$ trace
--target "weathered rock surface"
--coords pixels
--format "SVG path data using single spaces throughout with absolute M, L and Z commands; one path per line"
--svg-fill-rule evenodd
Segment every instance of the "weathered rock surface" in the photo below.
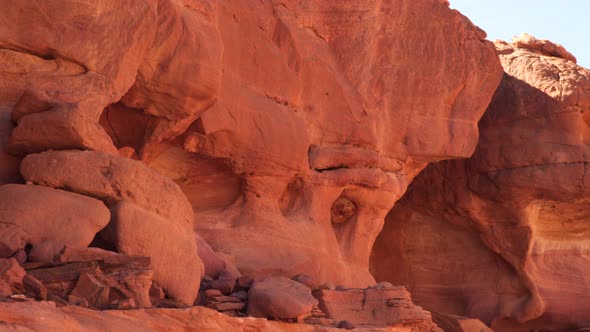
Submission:
M 248 293 L 248 315 L 255 317 L 282 319 L 295 319 L 301 316 L 310 315 L 314 305 L 317 305 L 317 300 L 312 296 L 310 288 L 303 284 L 285 277 L 266 277 L 266 278 L 254 281 Z
M 330 318 L 337 322 L 346 321 L 355 326 L 381 326 L 386 325 L 398 327 L 405 327 L 412 331 L 432 331 L 442 332 L 432 320 L 431 313 L 413 304 L 409 292 L 403 287 L 393 287 L 386 289 L 371 288 L 363 289 L 333 290 L 321 289 L 316 294 L 319 300 L 319 306 L 326 314 Z
M 288 1 L 268 1 L 245 7 L 241 1 L 219 1 L 217 20 L 224 51 L 219 95 L 216 102 L 184 133 L 183 140 L 152 148 L 145 161 L 179 183 L 191 201 L 198 219 L 197 230 L 214 249 L 234 255 L 239 269 L 247 275 L 260 276 L 278 274 L 290 277 L 302 271 L 324 282 L 363 287 L 375 283 L 367 268 L 371 244 L 381 228 L 383 218 L 414 176 L 430 161 L 470 155 L 475 147 L 478 121 L 502 75 L 492 46 L 483 40 L 486 35 L 440 1 L 416 1 L 396 0 L 383 2 L 333 1 L 308 2 Z M 115 123 L 116 111 L 109 114 Z M 342 201 L 351 202 L 339 208 Z
M 151 256 L 155 279 L 172 300 L 166 299 L 153 287 L 161 306 L 193 305 L 203 273 L 193 228 L 214 248 L 235 258 L 235 266 L 223 257 L 225 269 L 206 284 L 225 294 L 210 299 L 210 306 L 238 315 L 246 302 L 233 302 L 240 288 L 240 272 L 251 277 L 305 273 L 321 283 L 335 283 L 339 292 L 349 286 L 367 287 L 375 282 L 368 268 L 371 248 L 386 215 L 414 177 L 431 161 L 470 156 L 478 136 L 477 124 L 501 78 L 501 67 L 492 44 L 485 40 L 485 34 L 442 0 L 395 0 L 360 2 L 351 0 L 295 1 L 186 0 L 22 1 L 15 3 L 0 0 L 2 23 L 0 30 L 0 108 L 9 108 L 15 125 L 5 150 L 16 156 L 26 155 L 20 167 L 25 181 L 101 199 L 113 210 L 114 218 L 102 236 L 122 253 Z M 86 260 L 103 253 L 63 253 L 57 258 L 68 263 L 36 273 L 66 275 L 66 281 L 57 280 L 47 288 L 49 300 L 55 290 L 71 302 L 94 307 L 128 308 L 147 301 L 146 297 L 126 296 L 111 300 L 113 286 L 101 278 L 100 261 L 121 258 L 115 255 L 99 260 Z M 67 307 L 86 330 L 111 324 L 123 330 L 161 328 L 202 318 L 193 311 L 136 311 L 139 322 L 123 320 L 132 313 L 115 313 L 98 321 L 81 309 Z M 280 299 L 263 315 L 289 319 L 302 318 L 279 305 L 290 297 Z M 245 321 L 234 323 L 212 319 L 223 330 L 258 329 Z M 416 309 L 417 326 L 403 326 L 403 330 L 432 330 L 434 325 Z M 287 290 L 306 288 L 302 302 L 314 302 L 306 286 L 286 278 Z M 404 297 L 402 309 L 395 300 L 383 314 L 415 307 Z M 304 312 L 323 322 L 332 322 L 306 303 Z M 207 271 L 216 275 L 221 262 L 207 259 Z M 248 295 L 249 307 L 262 300 Z M 371 292 L 389 292 L 388 284 Z M 144 296 L 149 282 L 137 288 Z M 203 325 L 201 330 L 215 330 L 218 326 Z M 83 270 L 64 271 L 73 264 Z M 149 281 L 141 272 L 138 281 Z M 45 151 L 74 149 L 94 151 Z
M 446 332 L 494 332 L 479 320 L 477 319 L 468 318 L 452 315 L 448 315 L 438 314 L 432 313 L 434 322 Z
M 495 330 L 526 331 L 537 329 L 567 330 L 588 326 L 589 302 L 585 300 L 590 291 L 586 278 L 588 271 L 588 179 L 587 175 L 590 99 L 590 71 L 576 65 L 568 54 L 558 46 L 547 41 L 519 38 L 513 44 L 498 41 L 497 45 L 506 74 L 480 125 L 480 140 L 474 155 L 469 160 L 442 162 L 429 167 L 412 183 L 407 195 L 390 211 L 385 227 L 373 249 L 372 269 L 377 279 L 407 285 L 417 303 L 430 310 L 481 319 Z
M 31 154 L 24 158 L 21 164 L 21 172 L 26 181 L 55 188 L 67 188 L 67 190 L 102 199 L 108 202 L 129 201 L 157 214 L 170 219 L 176 223 L 182 223 L 193 227 L 193 212 L 186 197 L 178 186 L 168 178 L 151 169 L 141 162 L 103 153 L 90 151 L 50 151 L 37 154 Z
M 6 328 L 12 331 L 40 331 L 55 330 L 71 332 L 83 331 L 88 332 L 100 332 L 110 329 L 120 331 L 169 331 L 173 332 L 202 331 L 221 332 L 225 331 L 248 332 L 341 332 L 342 330 L 334 328 L 302 324 L 291 324 L 250 317 L 244 318 L 234 318 L 204 307 L 194 307 L 187 309 L 152 309 L 96 311 L 74 306 L 56 308 L 54 303 L 48 302 L 0 303 L 0 319 Z M 382 327 L 380 328 L 359 329 L 359 331 L 376 332 L 407 332 L 408 329 L 392 327 Z
M 16 126 L 9 149 L 16 155 L 51 149 L 86 149 L 133 156 L 132 149 L 141 160 L 178 182 L 198 216 L 197 230 L 212 247 L 235 256 L 239 270 L 251 275 L 308 273 L 320 281 L 365 287 L 375 282 L 368 270 L 369 251 L 388 211 L 405 190 L 408 183 L 428 162 L 470 155 L 475 147 L 478 121 L 500 79 L 501 69 L 492 44 L 484 40 L 485 34 L 441 0 L 345 1 L 300 2 L 275 0 L 245 5 L 243 1 L 144 0 L 130 3 L 118 0 L 49 2 L 26 0 L 16 4 L 0 3 L 5 23 L 0 30 L 0 105 L 11 107 Z M 71 190 L 103 198 L 128 199 L 159 214 L 180 213 L 185 218 L 186 202 L 180 199 L 163 203 L 135 191 L 134 184 L 155 179 L 116 172 L 127 165 L 108 156 L 75 158 L 70 151 L 67 158 L 58 158 L 59 172 L 51 163 L 43 173 L 40 155 L 33 175 L 29 172 L 31 159 L 21 169 L 32 181 L 58 187 L 76 185 Z M 59 26 L 34 23 L 60 21 Z
M 195 302 L 204 270 L 203 264 L 198 255 L 197 245 L 192 228 L 184 223 L 178 223 L 151 213 L 143 208 L 128 202 L 121 202 L 113 208 L 113 219 L 107 230 L 117 249 L 122 253 L 129 255 L 147 256 L 151 258 L 151 266 L 154 271 L 154 279 L 166 292 L 172 299 L 189 306 Z
M 150 268 L 150 257 L 127 256 L 119 254 L 112 254 L 97 260 L 91 260 L 73 261 L 65 263 L 41 264 L 28 263 L 24 265 L 27 274 L 23 280 L 27 296 L 32 295 L 38 299 L 45 299 L 53 301 L 60 305 L 72 304 L 97 309 L 117 309 L 119 303 L 128 302 L 130 308 L 145 307 L 151 307 L 150 290 L 154 273 Z
M 32 246 L 28 258 L 34 261 L 51 262 L 56 254 L 66 245 L 81 248 L 88 246 L 98 232 L 106 226 L 110 218 L 110 212 L 101 201 L 93 198 L 56 189 L 41 186 L 29 185 L 7 184 L 0 187 L 0 241 L 14 252 L 25 248 L 27 244 Z

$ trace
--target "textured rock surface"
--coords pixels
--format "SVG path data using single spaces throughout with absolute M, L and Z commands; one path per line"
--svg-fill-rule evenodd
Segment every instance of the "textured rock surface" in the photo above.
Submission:
M 375 283 L 368 269 L 370 249 L 382 226 L 385 216 L 413 178 L 431 161 L 470 156 L 476 145 L 479 120 L 501 78 L 501 67 L 492 44 L 485 40 L 485 34 L 442 0 L 326 1 L 265 0 L 249 3 L 239 0 L 42 1 L 24 0 L 16 3 L 0 0 L 0 110 L 9 109 L 16 128 L 0 127 L 3 147 L 14 156 L 25 156 L 20 167 L 24 180 L 44 186 L 63 189 L 103 200 L 115 212 L 110 227 L 101 235 L 123 253 L 151 256 L 156 280 L 171 298 L 189 305 L 195 300 L 203 270 L 198 254 L 194 230 L 217 252 L 235 257 L 235 266 L 222 256 L 226 267 L 217 280 L 203 282 L 226 293 L 215 305 L 237 315 L 246 302 L 230 302 L 240 272 L 251 277 L 305 273 L 320 283 L 365 287 Z M 160 328 L 172 320 L 194 321 L 196 314 L 190 311 L 153 311 L 160 321 L 149 320 L 150 311 L 138 312 L 140 322 L 122 322 L 121 330 Z M 105 307 L 106 283 L 87 275 L 70 301 Z M 90 329 L 120 322 L 94 319 L 82 309 L 67 308 Z M 382 314 L 394 314 L 408 308 L 392 303 Z M 237 330 L 222 320 L 212 319 L 223 330 Z M 133 307 L 129 299 L 120 299 L 114 308 Z M 160 302 L 174 307 L 179 304 L 163 298 L 156 288 Z M 411 330 L 432 329 L 430 324 L 404 327 Z M 216 261 L 207 268 L 214 275 L 221 264 Z M 249 329 L 248 322 L 239 320 L 237 329 Z M 61 286 L 71 288 L 78 275 Z M 132 313 L 113 312 L 119 318 Z M 318 320 L 325 319 L 313 307 Z M 405 297 L 402 305 L 412 305 Z M 307 328 L 288 326 L 286 330 Z
M 154 271 L 154 279 L 166 292 L 172 299 L 189 306 L 195 302 L 204 268 L 198 254 L 197 244 L 191 227 L 185 224 L 173 222 L 169 219 L 162 218 L 136 205 L 126 202 L 122 202 L 113 208 L 113 220 L 109 226 L 108 232 L 116 247 L 120 252 L 130 255 L 146 256 L 151 258 L 151 266 Z
M 107 225 L 110 217 L 110 213 L 103 203 L 97 199 L 46 187 L 30 185 L 7 184 L 0 187 L 0 241 L 14 252 L 19 249 L 23 249 L 28 245 L 32 246 L 28 257 L 34 261 L 51 262 L 56 254 L 66 245 L 81 248 L 88 246 L 94 238 L 95 234 Z
M 441 328 L 446 332 L 494 332 L 479 320 L 477 319 L 468 318 L 457 316 L 451 315 L 433 314 L 433 319 L 437 325 Z
M 481 138 L 474 155 L 469 160 L 442 162 L 429 167 L 413 183 L 406 196 L 389 214 L 386 225 L 373 250 L 372 269 L 378 279 L 408 285 L 416 302 L 431 310 L 479 318 L 496 330 L 571 329 L 589 326 L 588 313 L 590 303 L 586 300 L 590 290 L 586 278 L 588 271 L 588 181 L 587 173 L 590 102 L 590 71 L 576 65 L 566 53 L 546 51 L 560 48 L 551 42 L 529 39 L 532 45 L 523 45 L 527 39 L 519 38 L 513 45 L 499 41 L 497 45 L 506 74 L 488 110 L 480 123 Z
M 367 268 L 371 244 L 379 231 L 385 214 L 404 192 L 407 184 L 429 161 L 470 155 L 473 150 L 477 133 L 476 121 L 486 106 L 499 79 L 501 70 L 491 45 L 482 41 L 484 34 L 440 1 L 396 1 L 383 2 L 331 1 L 312 2 L 266 1 L 245 8 L 240 1 L 218 2 L 218 25 L 224 48 L 220 89 L 216 104 L 204 112 L 179 141 L 154 147 L 144 160 L 153 167 L 175 179 L 187 194 L 196 212 L 198 231 L 214 249 L 234 254 L 239 270 L 249 275 L 281 274 L 289 277 L 303 271 L 323 282 L 366 287 L 374 282 Z M 333 204 L 344 199 L 355 205 L 346 220 L 332 219 Z M 108 115 L 116 125 L 117 111 Z M 145 119 L 137 118 L 137 124 L 145 123 Z
M 0 31 L 1 86 L 0 105 L 14 106 L 11 115 L 17 123 L 8 148 L 15 155 L 51 149 L 88 149 L 137 157 L 179 183 L 197 213 L 197 228 L 212 248 L 235 255 L 238 268 L 251 275 L 278 273 L 290 276 L 303 271 L 321 280 L 365 287 L 374 281 L 367 268 L 370 249 L 391 206 L 404 192 L 411 179 L 430 161 L 471 155 L 478 133 L 476 124 L 499 82 L 501 69 L 491 43 L 484 41 L 485 34 L 441 0 L 345 1 L 298 2 L 264 1 L 244 6 L 243 1 L 146 0 L 131 2 L 114 0 L 98 3 L 91 1 L 41 2 L 29 0 L 16 4 L 0 3 L 4 24 Z M 88 179 L 90 184 L 104 185 L 101 175 L 92 179 L 79 173 L 80 168 L 95 176 L 94 169 L 73 157 L 64 162 L 62 174 L 77 179 L 45 184 L 60 187 Z M 138 179 L 120 178 L 113 173 L 124 197 Z M 90 161 L 110 170 L 102 157 Z M 143 207 L 160 209 L 155 201 Z M 112 194 L 84 190 L 88 195 Z M 184 207 L 170 209 L 183 214 Z M 60 21 L 59 28 L 47 22 Z
M 420 307 L 413 304 L 409 292 L 403 287 L 392 287 L 385 289 L 372 288 L 364 289 L 332 290 L 324 289 L 318 291 L 319 306 L 326 314 L 330 318 L 337 322 L 347 321 L 355 326 L 381 326 L 386 325 L 407 328 L 412 331 L 423 331 L 442 332 L 433 321 L 430 313 Z
M 300 324 L 292 324 L 270 321 L 258 318 L 234 318 L 203 307 L 193 307 L 189 309 L 159 309 L 98 311 L 72 306 L 56 308 L 54 304 L 47 302 L 27 302 L 23 303 L 0 303 L 0 319 L 10 331 L 40 331 L 55 330 L 71 332 L 85 331 L 92 332 L 100 332 L 111 329 L 118 331 L 169 331 L 173 332 L 196 331 L 222 332 L 224 331 L 249 332 L 339 332 L 343 330 L 334 328 Z M 375 332 L 408 332 L 407 328 L 383 327 L 381 328 L 359 329 L 360 331 Z

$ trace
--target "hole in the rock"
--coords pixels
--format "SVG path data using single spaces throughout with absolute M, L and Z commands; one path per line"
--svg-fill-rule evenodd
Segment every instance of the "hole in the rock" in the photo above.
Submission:
M 150 120 L 151 116 L 146 114 L 140 109 L 131 108 L 126 106 L 121 103 L 115 103 L 105 108 L 100 118 L 99 123 L 108 134 L 117 148 L 121 148 L 126 146 L 131 147 L 137 151 L 142 147 L 145 139 L 146 129 Z
M 32 245 L 30 243 L 26 243 L 24 250 L 27 255 L 27 257 L 29 256 L 32 249 Z
M 95 235 L 95 236 L 92 242 L 90 243 L 89 247 L 101 248 L 102 249 L 114 252 L 117 252 L 116 247 L 111 242 L 104 239 L 100 232 Z
M 239 199 L 243 192 L 243 182 L 242 177 L 234 172 L 232 166 L 227 160 L 190 152 L 184 150 L 180 140 L 172 142 L 161 144 L 157 155 L 153 156 L 147 163 L 152 168 L 169 177 L 176 182 L 186 195 L 195 211 L 203 211 L 215 209 L 222 209 L 231 205 Z
M 347 221 L 357 214 L 357 207 L 355 203 L 346 197 L 341 196 L 332 204 L 330 212 L 332 224 L 341 224 Z

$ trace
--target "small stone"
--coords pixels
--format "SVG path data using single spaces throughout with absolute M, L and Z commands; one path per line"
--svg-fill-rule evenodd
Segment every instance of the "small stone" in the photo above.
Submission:
M 210 288 L 220 290 L 223 294 L 227 295 L 231 293 L 235 287 L 236 283 L 236 279 L 218 279 L 210 282 L 209 285 Z
M 346 320 L 343 320 L 338 323 L 337 327 L 340 328 L 344 329 L 349 330 L 355 329 L 355 325 L 350 322 Z
M 204 292 L 206 297 L 212 297 L 221 296 L 223 295 L 221 291 L 217 289 L 209 289 Z
M 307 286 L 312 289 L 316 289 L 319 285 L 319 284 L 315 278 L 309 275 L 301 273 L 302 274 L 297 274 L 296 276 L 292 277 L 292 280 L 299 282 Z
M 156 299 L 160 300 L 165 298 L 165 293 L 163 289 L 155 282 L 153 282 L 150 288 L 149 292 L 149 296 Z

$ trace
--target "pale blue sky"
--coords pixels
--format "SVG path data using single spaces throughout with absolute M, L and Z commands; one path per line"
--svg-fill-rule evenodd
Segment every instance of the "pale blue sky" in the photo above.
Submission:
M 561 44 L 578 59 L 578 64 L 585 67 L 590 68 L 590 24 L 590 0 L 450 0 L 451 6 L 470 18 L 472 22 L 487 32 L 489 40 L 501 39 L 510 41 L 512 37 L 526 32 L 540 39 L 548 39 L 554 42 Z

